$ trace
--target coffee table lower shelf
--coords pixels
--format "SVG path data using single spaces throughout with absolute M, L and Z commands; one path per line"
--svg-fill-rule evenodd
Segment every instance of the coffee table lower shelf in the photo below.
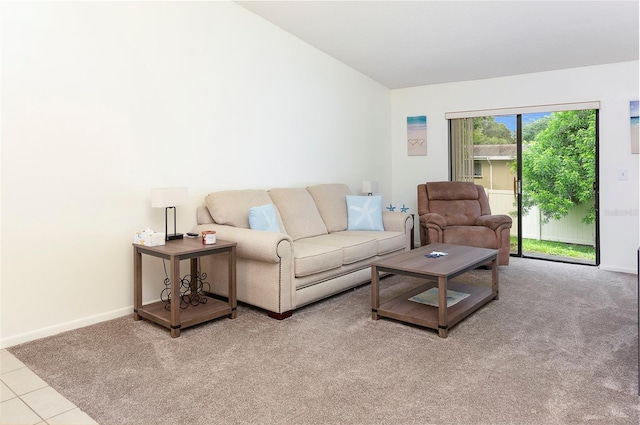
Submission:
M 374 313 L 379 317 L 385 317 L 433 329 L 439 330 L 439 308 L 408 300 L 413 296 L 438 286 L 436 281 L 424 284 L 389 301 L 382 303 Z M 471 285 L 455 282 L 449 282 L 446 289 L 470 294 L 470 296 L 447 308 L 447 328 L 455 325 L 475 311 L 492 300 L 497 294 L 493 292 L 491 288 L 475 285 Z
M 190 305 L 186 308 L 180 310 L 180 319 L 179 328 L 182 329 L 192 326 L 227 315 L 231 318 L 235 318 L 235 310 L 226 302 L 210 297 L 206 297 L 207 301 L 206 303 L 195 305 Z M 171 312 L 165 309 L 165 302 L 160 301 L 144 305 L 137 310 L 137 315 L 152 322 L 156 323 L 171 330 Z

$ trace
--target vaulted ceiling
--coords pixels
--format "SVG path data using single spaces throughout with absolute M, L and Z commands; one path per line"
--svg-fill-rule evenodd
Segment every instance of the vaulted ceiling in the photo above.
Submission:
M 635 60 L 639 59 L 639 1 L 451 1 L 236 1 L 242 6 L 391 89 L 450 82 L 481 79 Z

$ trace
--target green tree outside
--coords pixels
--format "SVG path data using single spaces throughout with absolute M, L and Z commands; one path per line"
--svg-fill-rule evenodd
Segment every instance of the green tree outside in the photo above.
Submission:
M 586 225 L 595 222 L 595 203 L 593 187 L 595 180 L 595 111 L 592 110 L 553 112 L 546 122 L 532 128 L 529 136 L 534 139 L 524 147 L 522 155 L 523 183 L 523 193 L 522 200 L 524 213 L 528 212 L 533 206 L 538 206 L 546 223 L 551 219 L 559 219 L 567 215 L 573 206 L 585 204 L 589 206 L 582 220 Z M 523 128 L 523 139 L 525 133 Z
M 475 145 L 506 144 L 515 144 L 515 139 L 511 131 L 506 125 L 496 122 L 495 118 L 491 116 L 487 116 L 485 117 L 478 117 L 473 119 L 474 127 L 474 136 L 473 140 Z
M 551 116 L 549 115 L 536 120 L 530 123 L 523 126 L 522 131 L 522 138 L 524 144 L 531 143 L 539 133 L 547 127 Z

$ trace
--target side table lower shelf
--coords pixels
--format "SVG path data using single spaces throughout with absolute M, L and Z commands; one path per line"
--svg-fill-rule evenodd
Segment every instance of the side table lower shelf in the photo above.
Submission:
M 237 313 L 235 308 L 233 308 L 226 302 L 210 297 L 206 297 L 208 302 L 194 306 L 191 305 L 180 311 L 180 322 L 179 329 L 183 329 L 192 326 L 227 315 L 231 318 L 235 318 Z M 171 312 L 165 308 L 166 302 L 159 301 L 154 303 L 144 305 L 138 309 L 136 313 L 140 317 L 151 321 L 171 330 Z

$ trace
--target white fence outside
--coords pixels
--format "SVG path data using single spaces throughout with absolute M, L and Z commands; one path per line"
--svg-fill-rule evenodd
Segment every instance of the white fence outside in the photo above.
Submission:
M 578 206 L 571 210 L 567 216 L 559 220 L 551 220 L 547 223 L 542 223 L 540 211 L 534 207 L 527 215 L 523 216 L 522 228 L 523 238 L 530 239 L 553 241 L 591 246 L 595 246 L 595 224 L 588 225 L 583 223 L 581 219 L 584 215 L 587 206 Z M 490 190 L 486 189 L 487 194 L 492 213 L 510 215 L 514 220 L 514 225 L 511 230 L 511 235 L 517 236 L 517 227 L 515 221 L 515 214 L 516 208 L 514 204 L 515 198 L 513 191 L 507 190 Z

